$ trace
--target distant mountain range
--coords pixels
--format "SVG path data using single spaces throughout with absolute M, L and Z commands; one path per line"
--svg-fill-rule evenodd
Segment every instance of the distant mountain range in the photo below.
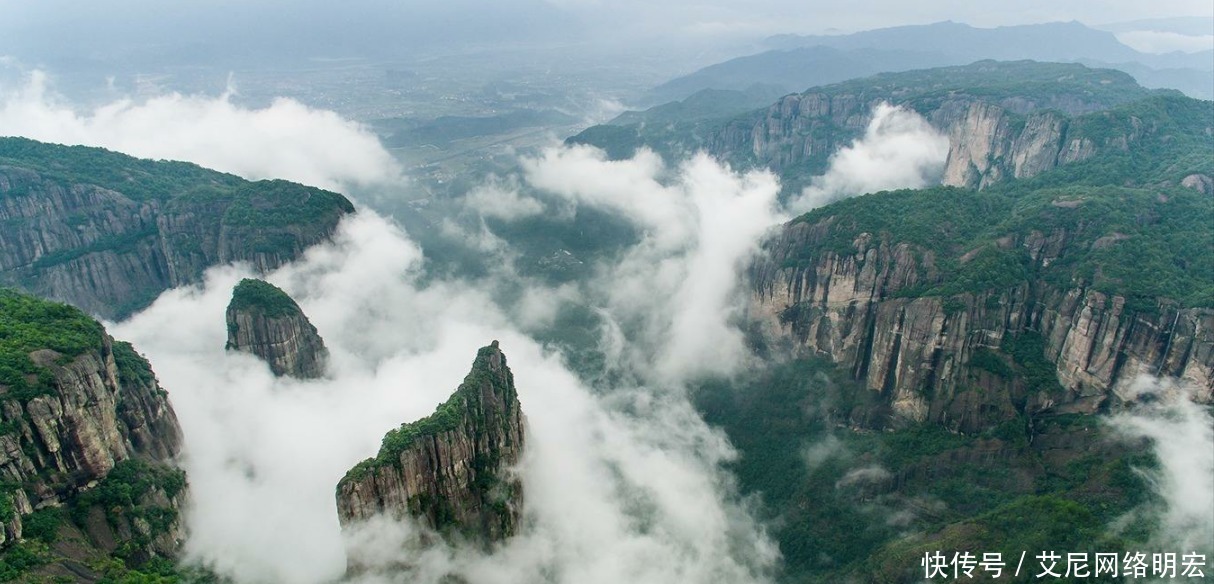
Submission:
M 1077 21 L 990 28 L 979 28 L 956 22 L 942 22 L 933 24 L 895 27 L 842 35 L 781 35 L 767 38 L 762 45 L 770 50 L 716 64 L 659 85 L 645 99 L 650 105 L 683 99 L 703 89 L 744 91 L 756 84 L 781 87 L 791 94 L 811 87 L 879 73 L 964 64 L 984 59 L 1071 62 L 1119 69 L 1132 74 L 1144 87 L 1177 89 L 1202 100 L 1214 98 L 1214 49 L 1195 53 L 1147 54 L 1121 43 L 1113 32 L 1091 28 Z

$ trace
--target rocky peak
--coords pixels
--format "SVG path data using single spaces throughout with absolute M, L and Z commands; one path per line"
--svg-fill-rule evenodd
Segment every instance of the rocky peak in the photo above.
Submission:
M 51 548 L 45 575 L 61 575 L 56 554 L 78 557 L 82 553 L 122 551 L 134 564 L 154 556 L 174 556 L 184 535 L 178 510 L 185 495 L 185 475 L 171 463 L 179 451 L 183 435 L 175 414 L 147 361 L 129 344 L 112 340 L 101 325 L 75 308 L 0 289 L 0 478 L 0 544 L 6 547 L 24 538 L 23 519 L 36 512 L 67 510 L 70 521 L 61 521 L 58 531 L 73 543 Z M 76 577 L 99 576 L 81 566 Z
M 510 470 L 519 462 L 525 441 L 524 421 L 512 374 L 496 341 L 480 349 L 470 372 L 453 395 L 430 416 L 388 432 L 377 456 L 354 466 L 337 486 L 337 507 L 343 528 L 382 513 L 398 518 L 411 516 L 443 535 L 450 534 L 488 546 L 517 532 L 523 501 L 522 485 Z
M 328 353 L 322 338 L 295 301 L 282 290 L 267 282 L 255 279 L 244 279 L 234 289 L 232 299 L 226 311 L 228 334 L 227 349 L 254 354 L 266 362 L 276 376 L 289 376 L 301 379 L 313 379 L 323 376 Z

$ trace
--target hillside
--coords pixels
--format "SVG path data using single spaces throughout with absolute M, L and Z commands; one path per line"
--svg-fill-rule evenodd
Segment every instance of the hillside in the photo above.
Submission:
M 1080 550 L 1126 550 L 1147 545 L 1161 528 L 1156 518 L 1117 528 L 1117 521 L 1160 504 L 1138 471 L 1159 465 L 1146 444 L 1118 441 L 1105 416 L 1133 407 L 1134 396 L 1124 390 L 1141 375 L 1159 376 L 1188 386 L 1199 403 L 1214 403 L 1214 115 L 1211 104 L 1172 94 L 1150 94 L 1119 76 L 1074 65 L 992 64 L 988 72 L 1022 69 L 1042 76 L 982 77 L 983 70 L 962 68 L 877 76 L 786 98 L 779 105 L 734 122 L 736 142 L 719 138 L 717 154 L 769 165 L 789 176 L 823 159 L 805 155 L 809 143 L 827 154 L 869 99 L 892 99 L 916 110 L 951 136 L 950 165 L 965 143 L 1003 144 L 963 186 L 880 192 L 838 201 L 797 217 L 768 236 L 746 274 L 752 344 L 767 360 L 740 381 L 704 383 L 696 392 L 698 406 L 709 421 L 723 429 L 742 454 L 733 467 L 744 493 L 760 496 L 786 562 L 781 581 L 919 581 L 923 550 L 963 551 L 979 547 L 1010 554 L 1046 546 Z M 1051 139 L 1037 141 L 1059 152 L 1086 152 L 1065 162 L 1054 153 L 1030 172 L 1020 136 L 1041 134 L 1040 128 L 1054 128 Z M 956 110 L 992 116 L 993 124 L 957 125 Z M 1052 84 L 1045 73 L 1051 66 L 1082 73 Z
M 876 104 L 888 103 L 914 110 L 951 141 L 942 183 L 956 186 L 985 187 L 1007 178 L 1027 178 L 1059 167 L 1091 159 L 1146 156 L 1157 163 L 1167 157 L 1164 150 L 1187 148 L 1203 140 L 1205 129 L 1213 126 L 1208 102 L 1145 90 L 1124 73 L 1072 64 L 985 61 L 964 66 L 879 75 L 818 88 L 785 97 L 769 107 L 726 120 L 703 120 L 662 124 L 592 127 L 567 141 L 598 146 L 616 159 L 630 156 L 643 145 L 673 160 L 702 149 L 739 168 L 768 167 L 779 174 L 788 193 L 795 192 L 825 170 L 832 154 L 863 134 Z M 1171 136 L 1189 146 L 1178 146 Z
M 0 249 L 0 285 L 15 286 L 44 297 L 68 302 L 105 318 L 120 318 L 149 304 L 162 290 L 199 281 L 206 267 L 244 260 L 260 271 L 275 268 L 295 258 L 307 247 L 329 238 L 341 217 L 354 211 L 351 203 L 339 194 L 283 181 L 249 181 L 187 163 L 143 160 L 96 148 L 59 146 L 20 138 L 0 138 Z
M 936 51 L 923 50 L 923 46 L 910 50 L 893 51 L 868 48 L 838 48 L 817 44 L 806 45 L 769 51 L 728 60 L 671 80 L 652 89 L 646 96 L 646 103 L 664 103 L 683 99 L 705 90 L 742 91 L 757 85 L 776 88 L 785 93 L 799 92 L 811 87 L 834 83 L 884 72 L 909 70 L 950 65 L 959 65 L 978 59 L 949 55 Z
M 141 572 L 168 576 L 185 534 L 181 513 L 186 494 L 185 476 L 172 462 L 181 450 L 183 437 L 176 416 L 147 361 L 129 344 L 112 340 L 101 325 L 75 308 L 0 288 L 0 442 L 4 455 L 0 460 L 0 579 L 30 581 L 96 581 L 100 578 L 136 578 Z

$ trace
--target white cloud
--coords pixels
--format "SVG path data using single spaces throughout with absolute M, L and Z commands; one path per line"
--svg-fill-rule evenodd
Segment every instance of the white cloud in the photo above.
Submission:
M 748 353 L 733 319 L 738 312 L 739 271 L 757 248 L 761 235 L 784 219 L 775 201 L 780 185 L 769 172 L 751 172 L 740 175 L 705 155 L 697 155 L 674 170 L 666 169 L 658 155 L 643 149 L 629 160 L 609 161 L 599 149 L 577 146 L 547 150 L 540 157 L 524 161 L 527 183 L 578 203 L 610 211 L 632 220 L 643 233 L 641 240 L 614 262 L 601 266 L 599 275 L 587 287 L 587 300 L 603 307 L 614 330 L 628 338 L 621 350 L 621 358 L 633 360 L 632 369 L 672 385 L 705 374 L 728 374 L 740 365 Z
M 864 136 L 831 156 L 827 173 L 815 178 L 789 206 L 793 212 L 805 212 L 839 199 L 877 191 L 901 188 L 919 188 L 937 181 L 946 161 L 949 148 L 948 138 L 931 127 L 929 123 L 916 113 L 883 103 L 876 107 Z
M 836 482 L 836 488 L 845 488 L 853 486 L 879 482 L 888 479 L 891 475 L 888 471 L 879 466 L 873 465 L 858 468 L 850 471 Z
M 806 446 L 802 452 L 802 456 L 808 470 L 812 473 L 822 466 L 825 462 L 833 458 L 847 455 L 848 451 L 839 439 L 831 434 L 820 440 Z
M 484 217 L 511 221 L 539 215 L 545 212 L 545 206 L 540 201 L 519 192 L 518 185 L 500 180 L 491 180 L 486 183 L 475 187 L 464 196 L 464 205 Z
M 241 582 L 314 583 L 339 578 L 346 565 L 345 552 L 416 567 L 417 582 L 436 582 L 442 574 L 455 573 L 477 582 L 564 582 L 573 583 L 762 582 L 777 557 L 775 547 L 735 498 L 720 465 L 734 455 L 724 438 L 705 424 L 680 392 L 654 387 L 617 386 L 602 393 L 588 389 L 555 355 L 517 331 L 489 293 L 466 281 L 420 283 L 420 251 L 389 222 L 368 211 L 343 221 L 333 243 L 312 248 L 303 259 L 268 276 L 294 296 L 317 327 L 332 352 L 331 378 L 305 382 L 271 377 L 263 363 L 246 355 L 225 353 L 224 309 L 232 287 L 246 272 L 238 266 L 210 270 L 204 286 L 167 292 L 147 310 L 110 329 L 148 354 L 178 413 L 186 435 L 185 465 L 190 477 L 193 503 L 188 512 L 188 559 L 210 565 Z M 350 466 L 375 452 L 385 431 L 427 414 L 459 384 L 478 347 L 499 338 L 513 369 L 529 424 L 528 448 L 520 470 L 527 494 L 525 532 L 491 555 L 460 548 L 407 546 L 417 526 L 382 521 L 343 536 L 336 519 L 333 487 Z
M 183 160 L 250 179 L 281 178 L 328 189 L 345 190 L 351 187 L 390 184 L 400 181 L 400 168 L 370 131 L 329 111 L 314 109 L 290 99 L 280 98 L 264 109 L 249 109 L 233 104 L 228 93 L 217 97 L 171 93 L 142 100 L 118 99 L 83 112 L 73 109 L 51 91 L 46 74 L 35 70 L 18 86 L 0 88 L 0 135 L 22 136 L 46 142 L 103 147 L 143 158 Z
M 1190 35 L 1173 32 L 1149 30 L 1140 30 L 1116 33 L 1117 40 L 1141 52 L 1159 54 L 1177 51 L 1186 52 L 1196 52 L 1214 49 L 1214 35 Z
M 1108 422 L 1114 430 L 1126 436 L 1149 439 L 1159 462 L 1158 469 L 1140 471 L 1165 503 L 1160 531 L 1157 535 L 1160 543 L 1184 552 L 1199 551 L 1209 554 L 1214 553 L 1214 435 L 1214 417 L 1209 409 L 1192 401 L 1192 388 L 1150 376 L 1140 376 L 1118 392 L 1133 403 L 1128 409 L 1111 417 Z

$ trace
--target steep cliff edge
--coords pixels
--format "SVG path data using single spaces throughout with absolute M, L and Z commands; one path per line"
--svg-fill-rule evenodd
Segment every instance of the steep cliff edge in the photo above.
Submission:
M 415 517 L 442 534 L 452 533 L 488 546 L 518 532 L 523 500 L 522 486 L 510 469 L 519 462 L 525 440 L 525 421 L 506 359 L 495 340 L 491 345 L 480 349 L 470 372 L 453 395 L 430 416 L 387 433 L 378 455 L 352 468 L 337 486 L 337 504 L 340 522 L 344 527 L 380 514 Z
M 1137 85 L 1128 74 L 1108 69 L 1093 69 L 1077 64 L 981 61 L 970 65 L 884 74 L 821 87 L 783 97 L 769 107 L 729 119 L 655 125 L 592 128 L 568 141 L 598 146 L 618 157 L 628 156 L 642 145 L 679 159 L 701 149 L 738 167 L 762 166 L 777 172 L 788 190 L 797 190 L 825 171 L 831 155 L 863 134 L 878 103 L 890 103 L 919 113 L 950 142 L 941 184 L 983 189 L 1006 179 L 1033 177 L 1057 168 L 1099 157 L 1158 147 L 1169 140 L 1168 116 L 1159 111 L 1175 106 L 1209 109 L 1199 101 L 1168 92 L 1151 92 Z M 1178 182 L 1184 177 L 1167 177 Z
M 1197 388 L 1197 399 L 1210 403 L 1214 397 L 1214 268 L 1210 255 L 1214 203 L 1209 196 L 1181 188 L 1143 190 L 1106 188 L 993 193 L 943 189 L 881 193 L 837 203 L 795 220 L 763 245 L 763 253 L 750 269 L 751 311 L 774 342 L 804 354 L 826 357 L 847 369 L 890 408 L 891 423 L 933 421 L 967 433 L 989 428 L 1018 414 L 1098 411 L 1116 402 L 1118 384 L 1141 373 L 1181 378 Z
M 234 289 L 232 299 L 226 311 L 228 336 L 227 349 L 254 354 L 266 362 L 276 376 L 288 376 L 304 379 L 314 379 L 324 375 L 328 352 L 320 335 L 294 300 L 282 290 L 262 280 L 244 279 Z
M 148 364 L 129 344 L 113 341 L 98 323 L 74 308 L 0 289 L 0 519 L 4 524 L 0 540 L 5 554 L 20 552 L 34 558 L 29 567 L 37 566 L 40 574 L 78 577 L 91 571 L 87 562 L 113 554 L 133 565 L 176 554 L 184 533 L 179 512 L 185 493 L 185 477 L 171 462 L 181 448 L 182 434 L 175 415 Z M 30 536 L 50 547 L 26 547 Z
M 58 146 L 20 138 L 0 138 L 0 281 L 0 285 L 15 286 L 44 297 L 64 301 L 106 318 L 119 318 L 145 306 L 165 289 L 199 281 L 206 267 L 244 260 L 263 272 L 297 258 L 303 250 L 330 237 L 341 217 L 354 211 L 350 202 L 339 194 L 282 181 L 249 181 L 186 163 L 143 160 L 96 148 Z

